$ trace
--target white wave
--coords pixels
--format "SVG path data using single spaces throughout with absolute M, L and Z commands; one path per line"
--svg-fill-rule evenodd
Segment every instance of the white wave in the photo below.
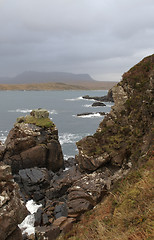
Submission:
M 64 159 L 66 160 L 70 158 L 74 158 L 74 156 L 72 155 L 65 155 L 64 153 Z
M 83 100 L 83 97 L 81 95 L 80 97 L 69 99 L 65 99 L 65 101 L 74 101 Z
M 3 144 L 4 143 L 7 137 L 5 136 L 0 136 L 0 140 Z
M 50 114 L 58 114 L 56 110 L 48 110 Z
M 1 130 L 0 133 L 0 141 L 4 144 L 5 141 L 7 137 L 8 133 L 8 131 L 6 129 L 5 131 Z
M 29 200 L 26 204 L 26 206 L 28 210 L 31 214 L 26 217 L 22 223 L 18 225 L 21 230 L 22 230 L 22 234 L 26 234 L 25 233 L 29 235 L 33 234 L 35 233 L 35 229 L 34 224 L 35 220 L 34 213 L 37 212 L 38 208 L 39 208 L 43 205 L 37 205 L 33 200 Z
M 79 116 L 76 117 L 83 118 L 98 118 L 103 116 L 99 113 L 94 113 L 92 114 L 85 115 Z
M 81 137 L 81 136 L 77 134 L 67 133 L 63 133 L 63 134 L 59 136 L 59 140 L 61 145 L 69 143 L 74 143 L 80 139 Z
M 91 104 L 86 104 L 81 106 L 86 107 L 88 107 L 86 108 L 92 107 Z
M 33 110 L 29 109 L 18 109 L 14 110 L 8 110 L 8 112 L 18 112 L 25 113 L 29 113 Z
M 108 104 L 105 106 L 109 107 L 112 107 L 114 105 L 112 104 L 113 105 Z

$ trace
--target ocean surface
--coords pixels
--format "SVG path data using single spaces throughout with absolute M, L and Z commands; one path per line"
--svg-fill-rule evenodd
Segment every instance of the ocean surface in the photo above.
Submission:
M 92 107 L 93 100 L 86 100 L 81 97 L 85 95 L 94 96 L 103 96 L 107 94 L 106 90 L 85 91 L 85 90 L 78 91 L 74 90 L 69 90 L 67 91 L 0 91 L 0 141 L 4 142 L 10 130 L 13 126 L 16 121 L 16 117 L 24 116 L 30 113 L 31 110 L 38 108 L 44 108 L 48 110 L 50 114 L 50 117 L 58 128 L 59 135 L 59 139 L 62 146 L 63 152 L 65 159 L 69 157 L 74 157 L 77 153 L 76 142 L 86 136 L 95 133 L 95 132 L 103 118 L 98 112 L 110 112 L 110 109 L 113 103 L 107 102 L 105 107 Z M 77 117 L 76 115 L 80 113 L 84 113 L 86 112 L 93 112 L 93 114 L 85 116 Z

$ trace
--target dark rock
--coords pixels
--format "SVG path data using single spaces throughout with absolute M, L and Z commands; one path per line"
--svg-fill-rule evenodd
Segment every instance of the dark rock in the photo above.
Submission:
M 105 96 L 99 97 L 91 97 L 88 95 L 83 96 L 84 99 L 88 99 L 91 100 L 91 99 L 102 102 L 114 102 L 113 98 L 112 94 L 113 96 L 112 89 L 111 89 L 107 92 L 109 93 Z
M 68 213 L 71 214 L 77 213 L 80 214 L 84 213 L 84 212 L 89 210 L 93 208 L 93 206 L 88 200 L 81 198 L 77 198 L 79 199 L 75 199 L 69 202 L 68 203 Z
M 78 170 L 76 166 L 72 167 L 67 171 L 63 172 L 61 172 L 63 173 L 59 176 L 55 174 L 54 178 L 52 179 L 50 183 L 50 187 L 46 192 L 46 197 L 51 200 L 52 199 L 58 199 L 66 194 L 67 194 L 67 189 L 77 180 L 81 178 L 81 174 L 79 170 Z
M 93 112 L 87 112 L 83 113 L 77 114 L 77 116 L 84 116 L 94 114 Z
M 12 232 L 11 235 L 10 235 L 5 239 L 8 240 L 23 240 L 22 234 L 20 229 L 19 228 L 18 226 L 15 230 L 15 231 Z
M 58 205 L 57 205 L 54 210 L 54 213 L 55 219 L 59 219 L 57 218 L 64 216 L 65 217 L 69 216 L 68 215 L 67 207 L 65 203 L 62 204 Z
M 43 226 L 48 224 L 49 223 L 48 219 L 48 215 L 45 213 L 43 213 L 42 218 L 42 224 Z
M 104 103 L 100 102 L 94 102 L 92 105 L 92 107 L 102 106 L 106 106 Z
M 64 164 L 66 170 L 66 168 L 70 168 L 75 165 L 76 165 L 75 158 L 71 158 L 73 157 L 69 158 L 66 160 L 64 160 Z
M 34 215 L 35 219 L 34 226 L 36 227 L 37 226 L 41 226 L 42 218 L 43 211 L 40 207 Z
M 35 168 L 19 170 L 19 175 L 15 174 L 17 175 L 14 176 L 16 181 L 19 185 L 22 193 L 23 195 L 29 197 L 27 198 L 32 198 L 37 202 L 43 199 L 45 195 L 45 192 L 47 188 L 50 184 L 50 176 L 48 170 L 44 168 L 39 168 L 35 167 Z

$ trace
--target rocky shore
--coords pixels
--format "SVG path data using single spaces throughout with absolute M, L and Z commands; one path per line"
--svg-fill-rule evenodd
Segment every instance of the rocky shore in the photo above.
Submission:
M 43 205 L 35 214 L 35 234 L 29 236 L 24 234 L 24 239 L 43 240 L 45 239 L 52 240 L 56 239 L 61 232 L 66 233 L 70 230 L 75 222 L 79 221 L 82 214 L 87 211 L 95 207 L 108 193 L 113 188 L 116 181 L 127 175 L 132 168 L 138 167 L 152 142 L 153 110 L 154 64 L 154 55 L 144 59 L 139 63 L 123 75 L 122 81 L 112 88 L 108 95 L 108 100 L 112 97 L 115 103 L 110 113 L 106 115 L 93 136 L 88 136 L 76 143 L 80 153 L 68 161 L 68 170 L 64 170 L 65 166 L 62 152 L 58 137 L 58 132 L 54 123 L 49 119 L 49 115 L 47 111 L 43 109 L 33 110 L 29 116 L 19 118 L 10 132 L 4 145 L 0 145 L 0 203 L 2 207 L 0 209 L 0 217 L 4 223 L 3 228 L 0 232 L 0 239 L 18 239 L 12 235 L 19 231 L 20 239 L 22 239 L 21 232 L 18 228 L 18 224 L 23 220 L 27 213 L 21 197 L 26 202 L 32 198 L 36 203 Z M 9 208 L 10 220 L 5 221 L 7 213 L 5 208 Z M 9 222 L 12 227 L 5 225 L 5 222 Z M 20 196 L 17 184 L 17 182 L 20 188 Z M 22 214 L 18 215 L 20 207 Z M 94 99 L 100 101 L 106 101 L 101 99 Z M 14 179 L 12 178 L 11 169 Z

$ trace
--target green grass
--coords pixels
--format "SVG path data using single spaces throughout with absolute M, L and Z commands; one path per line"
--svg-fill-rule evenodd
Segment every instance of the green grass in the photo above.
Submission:
M 26 116 L 24 119 L 24 121 L 25 123 L 34 124 L 37 126 L 47 128 L 51 128 L 51 129 L 55 127 L 54 123 L 48 118 L 36 118 L 32 116 Z

